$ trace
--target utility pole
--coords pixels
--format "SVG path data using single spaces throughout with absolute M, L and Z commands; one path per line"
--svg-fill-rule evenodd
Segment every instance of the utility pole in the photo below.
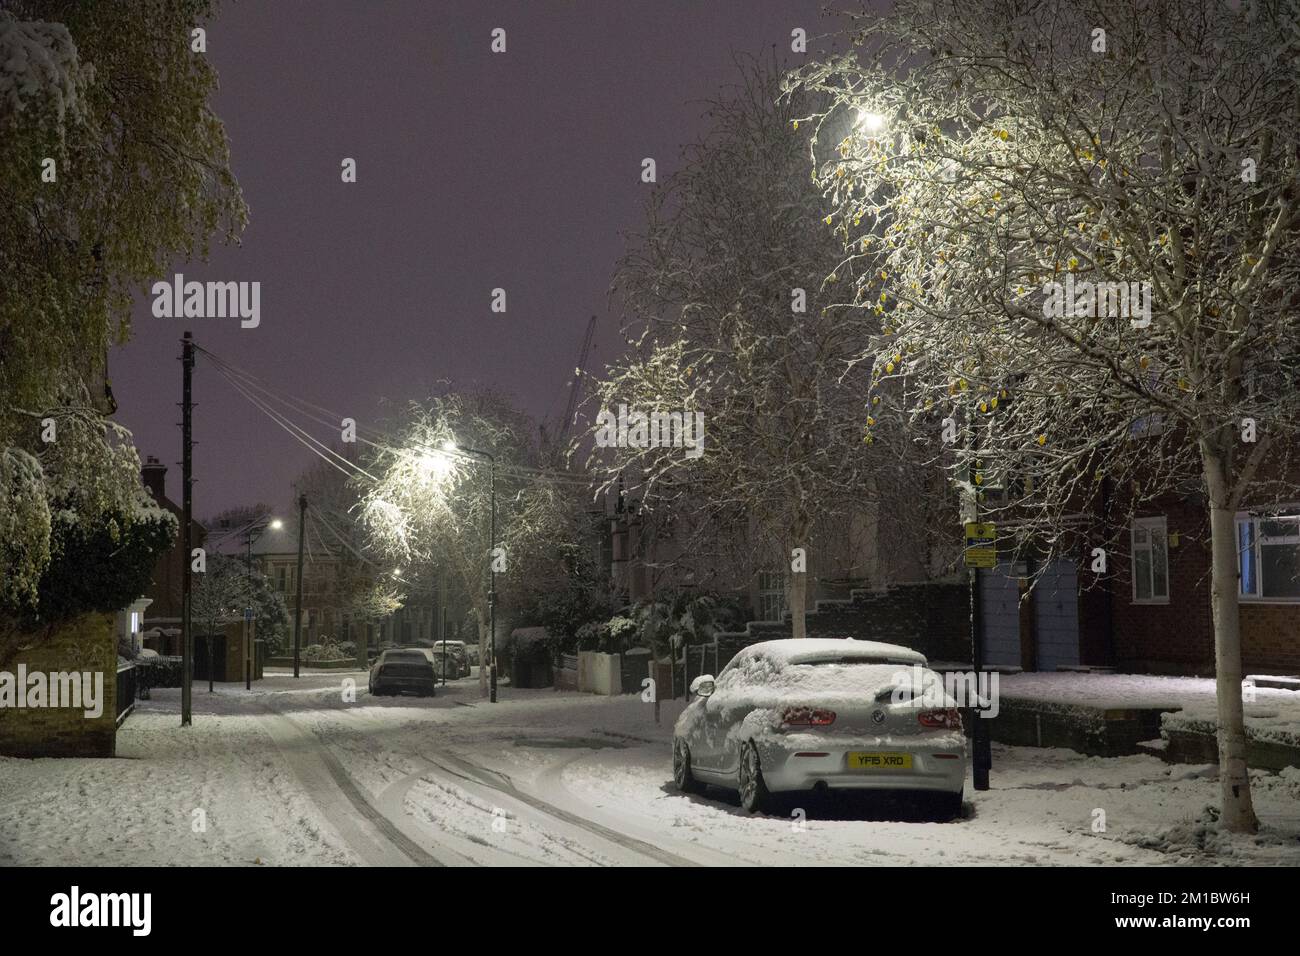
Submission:
M 193 557 L 192 522 L 192 378 L 195 361 L 194 344 L 191 331 L 185 331 L 182 342 L 183 389 L 182 412 L 182 492 L 184 560 L 182 594 L 182 726 L 191 726 L 192 720 L 193 633 L 191 616 L 192 608 L 192 563 Z
M 497 703 L 497 683 L 495 617 L 496 594 L 495 587 L 496 509 L 495 486 L 495 457 L 488 452 L 457 445 L 453 442 L 448 442 L 443 450 L 453 454 L 461 454 L 483 458 L 489 462 L 490 473 L 490 530 L 488 555 L 490 580 L 488 596 L 489 600 L 489 634 L 487 667 L 489 667 L 490 702 Z M 480 672 L 483 665 L 481 661 Z
M 252 557 L 253 529 L 249 528 L 247 539 L 247 550 L 246 581 L 250 604 L 245 608 L 243 632 L 244 638 L 243 644 L 246 690 L 251 690 L 252 652 L 252 623 L 253 609 L 251 605 L 252 597 Z
M 497 703 L 497 663 L 495 621 L 496 594 L 495 585 L 495 568 L 496 558 L 493 552 L 496 546 L 495 458 L 489 455 L 490 475 L 490 548 L 489 552 L 490 560 L 489 610 L 490 624 L 489 646 L 490 654 L 490 702 Z
M 438 619 L 437 624 L 437 635 L 438 645 L 442 650 L 442 685 L 446 686 L 446 666 L 447 646 L 445 636 L 443 605 L 445 588 L 444 583 L 444 572 L 440 565 L 438 573 L 438 585 L 437 608 Z
M 294 677 L 298 678 L 300 674 L 300 644 L 303 594 L 303 569 L 305 522 L 307 507 L 307 498 L 305 494 L 299 494 L 299 508 L 300 514 L 299 523 L 297 569 L 296 602 L 294 632 Z

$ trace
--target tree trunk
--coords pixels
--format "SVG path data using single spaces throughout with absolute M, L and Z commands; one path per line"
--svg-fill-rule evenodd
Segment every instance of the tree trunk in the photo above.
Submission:
M 1227 478 L 1222 454 L 1202 440 L 1201 451 L 1209 498 L 1212 557 L 1211 599 L 1215 638 L 1215 655 L 1219 766 L 1221 797 L 1221 826 L 1232 832 L 1255 832 L 1258 824 L 1253 809 L 1246 757 L 1242 679 L 1237 543 L 1234 511 L 1230 507 Z
M 793 546 L 790 558 L 791 566 L 789 597 L 789 608 L 792 624 L 792 638 L 801 639 L 807 637 L 806 626 L 807 584 L 806 562 L 807 558 L 806 538 L 808 523 L 804 517 L 800 516 L 795 521 L 792 528 Z

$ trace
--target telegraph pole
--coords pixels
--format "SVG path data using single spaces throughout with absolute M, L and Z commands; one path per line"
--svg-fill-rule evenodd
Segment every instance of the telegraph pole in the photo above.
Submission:
M 192 606 L 192 563 L 193 557 L 192 522 L 192 378 L 195 361 L 194 344 L 190 330 L 183 334 L 182 365 L 183 369 L 182 434 L 183 449 L 182 468 L 183 526 L 184 560 L 182 598 L 182 726 L 190 726 L 192 722 L 193 637 L 191 616 Z
M 490 546 L 489 550 L 490 562 L 489 608 L 490 626 L 489 644 L 490 656 L 490 702 L 497 703 L 497 665 L 495 619 L 496 593 L 495 586 L 495 569 L 496 557 L 492 550 L 496 548 L 496 510 L 495 487 L 495 459 L 488 455 L 490 467 Z
M 305 494 L 299 494 L 299 508 L 300 514 L 299 521 L 296 602 L 294 632 L 294 677 L 298 678 L 300 674 L 300 643 L 303 593 L 303 569 L 305 520 L 307 508 L 307 498 Z

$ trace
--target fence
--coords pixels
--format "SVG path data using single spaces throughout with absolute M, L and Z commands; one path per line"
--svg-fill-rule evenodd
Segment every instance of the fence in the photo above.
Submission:
M 717 675 L 720 661 L 720 653 L 719 642 L 715 640 L 711 643 L 683 646 L 681 657 L 674 661 L 672 694 L 674 698 L 678 696 L 687 697 L 691 681 L 702 674 Z M 676 681 L 679 667 L 682 678 L 681 682 Z M 711 661 L 712 667 L 707 666 Z
M 120 726 L 134 708 L 136 700 L 138 670 L 134 664 L 126 664 L 118 667 L 116 674 L 116 723 Z

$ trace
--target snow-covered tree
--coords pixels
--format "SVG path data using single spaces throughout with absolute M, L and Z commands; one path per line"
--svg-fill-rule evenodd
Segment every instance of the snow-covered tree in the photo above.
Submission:
M 625 309 L 626 354 L 611 364 L 592 398 L 606 412 L 674 413 L 703 420 L 702 448 L 690 449 L 629 440 L 624 447 L 597 447 L 591 458 L 611 486 L 622 477 L 640 490 L 645 508 L 681 516 L 676 529 L 692 539 L 689 552 L 711 539 L 753 535 L 764 560 L 789 571 L 789 603 L 795 637 L 805 636 L 806 562 L 817 528 L 833 521 L 847 525 L 854 511 L 898 483 L 901 448 L 864 444 L 864 412 L 870 369 L 856 360 L 880 322 L 876 314 L 846 306 L 865 266 L 845 259 L 840 243 L 822 221 L 826 211 L 818 185 L 809 178 L 805 140 L 794 121 L 815 107 L 817 96 L 780 97 L 780 69 L 757 60 L 740 60 L 738 81 L 707 109 L 708 134 L 685 150 L 683 165 L 648 202 L 646 225 L 618 266 L 613 289 Z M 605 421 L 596 420 L 596 446 L 611 445 Z
M 9 0 L 0 11 L 0 261 L 4 270 L 0 314 L 0 443 L 11 443 L 21 422 L 11 417 L 10 407 L 43 408 L 61 403 L 63 390 L 102 372 L 108 345 L 127 338 L 132 300 L 141 285 L 165 271 L 172 260 L 204 252 L 209 235 L 236 236 L 247 214 L 229 165 L 225 131 L 207 104 L 217 80 L 208 58 L 190 52 L 190 31 L 210 14 L 211 0 L 146 0 L 125 4 L 76 4 L 47 0 Z
M 127 432 L 104 419 L 114 409 L 105 368 L 108 347 L 127 337 L 133 297 L 143 283 L 163 272 L 174 258 L 202 253 L 211 234 L 235 237 L 247 212 L 230 171 L 224 129 L 207 105 L 217 80 L 207 58 L 190 53 L 190 31 L 211 12 L 209 0 L 148 0 L 127 4 L 79 4 L 45 0 L 8 0 L 0 11 L 0 472 L 0 659 L 72 614 L 120 608 L 146 590 L 154 561 L 175 535 L 176 520 L 153 505 L 141 489 L 138 459 Z
M 207 653 L 209 685 L 209 693 L 213 690 L 215 666 L 214 659 L 214 636 L 227 622 L 241 620 L 245 609 L 253 600 L 254 588 L 248 568 L 245 563 L 228 556 L 214 553 L 208 557 L 205 572 L 195 577 L 191 601 L 191 615 L 204 636 Z
M 515 592 L 541 580 L 565 557 L 572 545 L 568 529 L 576 527 L 561 511 L 579 496 L 558 494 L 555 484 L 533 472 L 537 462 L 536 427 L 498 392 L 440 394 L 425 404 L 411 404 L 393 447 L 383 450 L 365 467 L 375 480 L 366 479 L 364 496 L 359 508 L 374 549 L 411 570 L 403 575 L 432 581 L 437 569 L 445 570 L 448 584 L 460 591 L 478 623 L 481 659 L 488 662 L 489 582 L 491 562 L 497 565 L 497 591 Z M 496 541 L 490 540 L 492 493 L 491 470 L 487 461 L 465 450 L 447 451 L 449 445 L 488 453 L 495 458 Z M 486 694 L 486 670 L 480 670 L 480 689 Z
M 815 174 L 835 208 L 830 224 L 852 256 L 885 255 L 883 266 L 857 272 L 854 301 L 886 323 L 864 350 L 872 362 L 873 395 L 911 423 L 918 442 L 949 450 L 943 459 L 974 493 L 995 473 L 1011 474 L 1009 504 L 1018 540 L 1051 549 L 1065 542 L 1066 514 L 1096 505 L 1103 486 L 1120 489 L 1129 508 L 1189 479 L 1202 493 L 1210 527 L 1223 825 L 1237 831 L 1254 829 L 1243 719 L 1235 514 L 1241 504 L 1295 497 L 1289 459 L 1300 410 L 1300 218 L 1300 4 L 1292 0 L 1226 4 L 1211 0 L 1091 0 L 970 4 L 952 0 L 898 0 L 886 15 L 866 14 L 853 24 L 849 50 L 794 74 L 791 89 L 829 96 L 829 105 L 800 119 L 814 139 Z

